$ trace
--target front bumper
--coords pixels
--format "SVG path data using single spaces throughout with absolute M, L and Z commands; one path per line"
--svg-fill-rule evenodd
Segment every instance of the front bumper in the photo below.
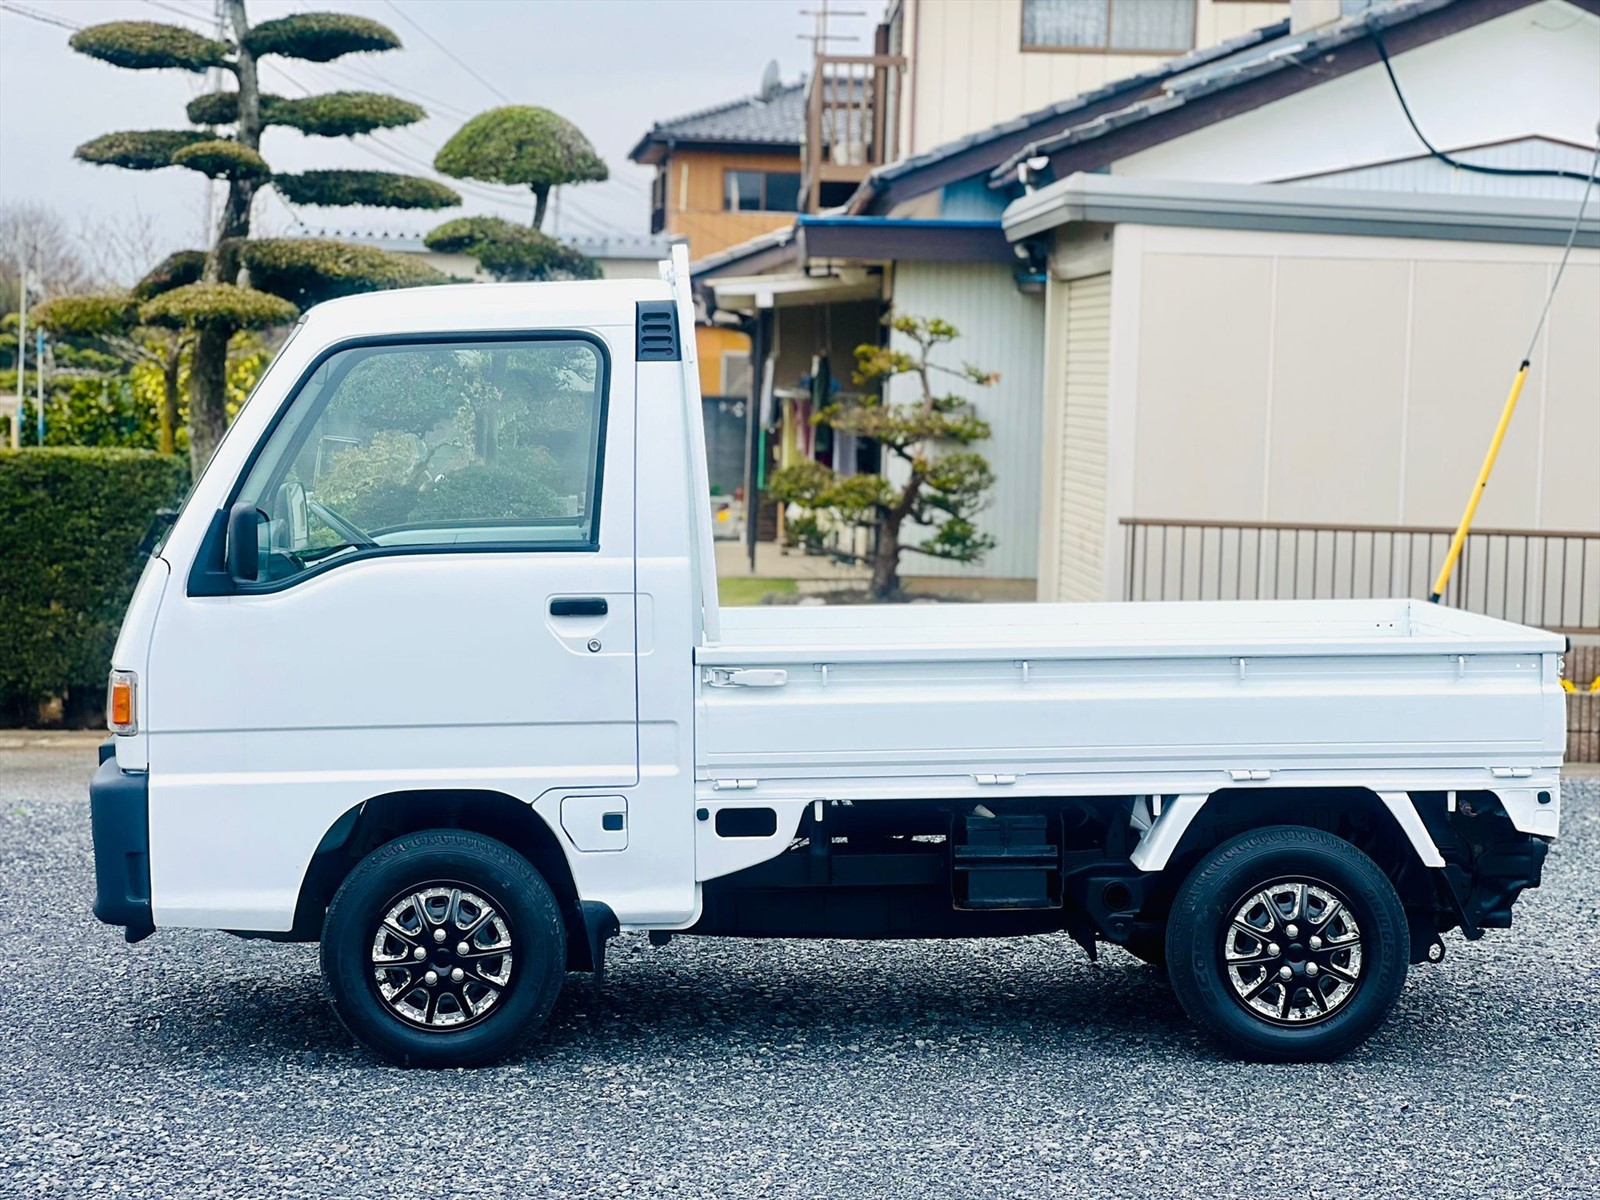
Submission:
M 148 775 L 121 771 L 113 754 L 107 755 L 102 747 L 102 760 L 90 787 L 90 808 L 95 864 L 96 893 L 93 911 L 96 918 L 105 923 L 124 927 L 127 942 L 139 941 L 154 932 L 150 896 L 148 802 Z

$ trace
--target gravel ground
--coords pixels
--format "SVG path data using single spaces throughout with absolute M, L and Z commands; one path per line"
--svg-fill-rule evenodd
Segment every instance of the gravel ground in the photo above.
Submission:
M 1156 973 L 1115 950 L 1093 965 L 1061 936 L 989 942 L 863 944 L 678 940 L 660 950 L 631 935 L 615 944 L 606 989 L 573 975 L 546 1036 L 513 1064 L 480 1072 L 409 1073 L 377 1065 L 353 1047 L 322 998 L 313 947 L 249 943 L 219 934 L 164 932 L 133 948 L 90 918 L 89 742 L 23 749 L 15 738 L 0 742 L 0 924 L 8 970 L 0 1000 L 0 1195 L 325 1196 L 1020 1197 L 1596 1197 L 1600 1186 L 1600 779 L 1569 783 L 1564 836 L 1547 860 L 1544 887 L 1522 898 L 1516 928 L 1471 945 L 1451 934 L 1443 966 L 1415 968 L 1391 1021 L 1370 1043 L 1335 1065 L 1262 1067 L 1227 1062 L 1196 1035 Z

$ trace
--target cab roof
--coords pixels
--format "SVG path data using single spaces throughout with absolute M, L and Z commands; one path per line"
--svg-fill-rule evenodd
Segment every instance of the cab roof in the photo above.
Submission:
M 591 281 L 494 284 L 458 284 L 395 289 L 340 298 L 314 306 L 302 317 L 303 332 L 323 341 L 398 333 L 436 333 L 612 327 L 635 325 L 637 302 L 673 300 L 671 288 L 660 280 L 624 279 Z

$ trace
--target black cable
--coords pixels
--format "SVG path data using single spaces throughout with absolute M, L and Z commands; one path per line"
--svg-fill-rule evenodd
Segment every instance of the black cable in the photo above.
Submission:
M 1595 178 L 1592 174 L 1585 174 L 1558 168 L 1509 168 L 1472 164 L 1455 159 L 1435 147 L 1422 132 L 1411 111 L 1397 79 L 1385 44 L 1378 31 L 1373 15 L 1369 13 L 1364 22 L 1368 32 L 1375 44 L 1396 97 L 1411 128 L 1432 157 L 1456 169 L 1481 174 L 1500 176 L 1560 178 L 1589 182 Z

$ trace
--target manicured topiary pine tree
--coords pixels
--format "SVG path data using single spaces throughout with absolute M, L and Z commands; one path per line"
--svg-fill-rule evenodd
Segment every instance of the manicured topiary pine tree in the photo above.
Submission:
M 889 402 L 878 392 L 825 404 L 812 422 L 879 443 L 888 458 L 899 462 L 899 471 L 841 477 L 820 463 L 806 462 L 782 468 L 773 475 L 770 491 L 783 503 L 795 505 L 801 512 L 790 528 L 799 540 L 819 542 L 829 527 L 858 526 L 875 531 L 870 590 L 876 600 L 890 600 L 901 596 L 900 557 L 907 549 L 952 562 L 976 563 L 997 544 L 995 536 L 979 531 L 973 519 L 986 507 L 995 475 L 984 456 L 967 448 L 989 437 L 991 429 L 964 395 L 939 391 L 940 376 L 984 388 L 998 382 L 999 375 L 968 363 L 957 369 L 932 361 L 933 353 L 960 336 L 956 327 L 941 319 L 896 314 L 885 322 L 910 345 L 909 351 L 875 344 L 858 345 L 853 379 L 858 385 L 877 386 L 898 375 L 916 380 L 916 393 L 909 402 Z M 907 520 L 931 532 L 923 542 L 910 545 L 901 539 Z
M 344 13 L 302 13 L 250 25 L 244 0 L 224 0 L 231 41 L 217 40 L 175 25 L 127 20 L 92 26 L 74 34 L 70 43 L 76 51 L 126 69 L 224 70 L 235 86 L 191 100 L 185 114 L 196 129 L 115 132 L 80 145 L 75 156 L 87 162 L 139 170 L 184 167 L 228 184 L 222 215 L 196 272 L 192 255 L 182 271 L 147 275 L 128 320 L 183 330 L 193 340 L 190 379 L 190 448 L 196 473 L 210 457 L 226 426 L 226 359 L 229 341 L 236 330 L 291 321 L 298 306 L 353 292 L 442 281 L 443 275 L 396 255 L 324 241 L 250 239 L 253 201 L 262 187 L 273 186 L 293 204 L 438 209 L 460 204 L 456 192 L 431 180 L 377 171 L 321 170 L 275 176 L 260 150 L 263 130 L 277 125 L 315 136 L 352 136 L 413 123 L 425 117 L 424 109 L 401 99 L 380 93 L 342 92 L 288 99 L 260 91 L 257 61 L 269 55 L 323 63 L 350 54 L 398 49 L 401 40 L 376 21 Z
M 429 233 L 426 244 L 438 252 L 468 254 L 498 280 L 594 279 L 600 274 L 596 263 L 542 231 L 552 189 L 569 184 L 606 181 L 608 168 L 585 136 L 569 121 L 546 109 L 528 106 L 509 106 L 487 111 L 469 120 L 440 150 L 433 161 L 436 170 L 452 177 L 530 188 L 535 203 L 530 227 L 521 227 L 500 218 L 477 217 L 452 220 Z

